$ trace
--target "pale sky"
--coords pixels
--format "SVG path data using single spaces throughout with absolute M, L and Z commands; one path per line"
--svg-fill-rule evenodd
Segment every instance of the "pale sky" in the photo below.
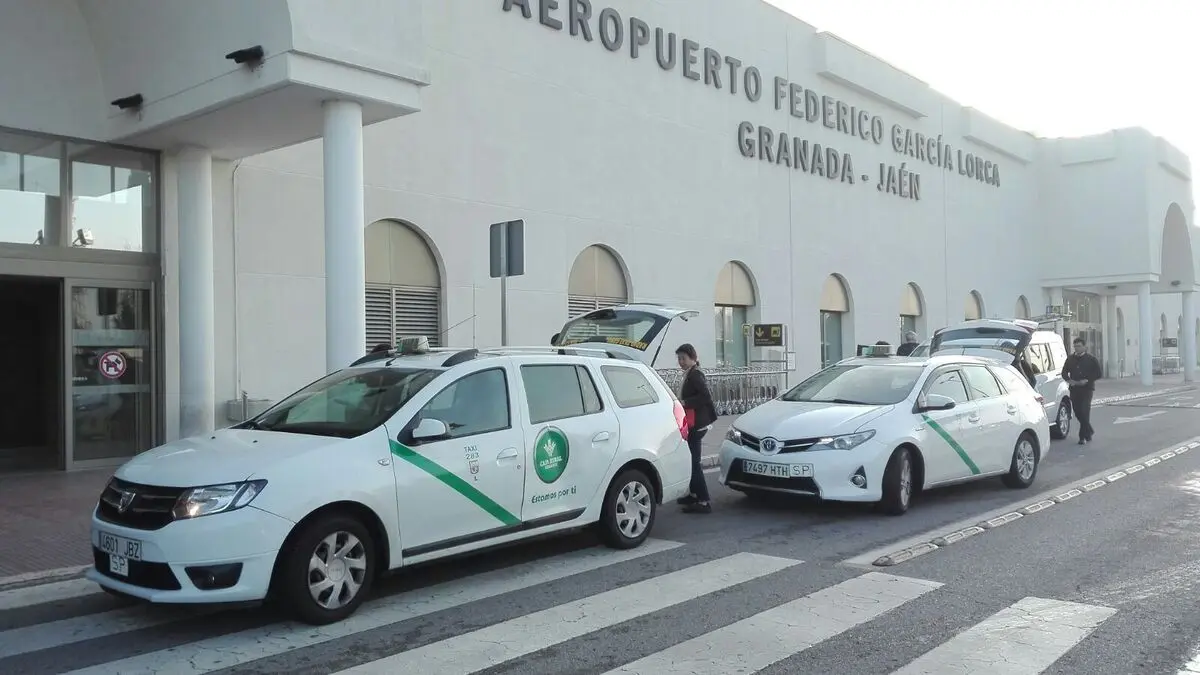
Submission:
M 1200 0 L 861 0 L 766 0 L 821 30 L 827 30 L 924 81 L 946 95 L 1010 125 L 1045 137 L 1085 135 L 1119 127 L 1141 126 L 1171 142 L 1190 156 L 1194 174 L 1200 167 Z

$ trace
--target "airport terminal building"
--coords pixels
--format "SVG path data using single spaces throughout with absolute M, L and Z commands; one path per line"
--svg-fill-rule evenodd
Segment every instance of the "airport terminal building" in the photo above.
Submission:
M 1192 380 L 1197 360 L 1195 220 L 1189 160 L 1168 142 L 1136 127 L 1083 138 L 1037 138 L 956 103 L 914 77 L 759 0 L 359 0 L 349 14 L 339 0 L 3 0 L 0 56 L 0 338 L 7 356 L 0 377 L 0 470 L 74 469 L 115 464 L 157 443 L 232 423 L 241 401 L 273 401 L 399 335 L 424 334 L 443 347 L 500 343 L 500 283 L 489 271 L 489 225 L 518 219 L 524 223 L 525 274 L 508 279 L 508 342 L 544 345 L 567 319 L 594 308 L 633 301 L 669 304 L 702 312 L 701 363 L 731 368 L 779 358 L 800 377 L 880 339 L 896 344 L 905 328 L 922 335 L 962 318 L 1066 315 L 1053 329 L 1087 337 L 1112 376 L 1136 375 L 1149 383 L 1165 363 L 1178 363 Z M 786 326 L 787 343 L 776 351 L 753 347 L 742 327 L 762 323 Z

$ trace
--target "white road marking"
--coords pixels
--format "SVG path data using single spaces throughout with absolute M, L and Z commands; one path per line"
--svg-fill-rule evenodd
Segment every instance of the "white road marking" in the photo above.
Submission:
M 420 673 L 424 675 L 457 675 L 474 672 L 512 660 L 560 643 L 797 565 L 802 561 L 743 552 L 509 620 L 341 671 L 335 675 L 394 675 L 398 673 Z
M 5 589 L 9 587 L 30 582 L 37 582 L 48 583 L 60 579 L 77 575 L 91 567 L 91 564 L 86 564 L 19 574 L 0 578 L 0 589 Z
M 0 592 L 0 611 L 8 610 L 54 602 L 101 593 L 99 585 L 94 582 L 84 579 L 72 579 L 72 580 L 40 584 L 32 586 Z
M 75 643 L 158 626 L 184 620 L 206 616 L 215 610 L 208 608 L 204 609 L 186 606 L 164 607 L 153 607 L 135 606 L 128 608 L 76 617 L 9 630 L 0 633 L 0 653 L 6 657 L 65 646 Z
M 651 675 L 748 673 L 760 670 L 878 617 L 940 587 L 942 583 L 871 572 L 686 641 L 611 671 L 605 675 L 630 674 Z
M 945 675 L 949 673 L 987 673 L 991 675 L 1035 675 L 1044 671 L 1115 613 L 1115 609 L 1106 607 L 1030 597 L 1026 597 L 958 635 L 893 673 L 893 675 Z
M 1113 424 L 1117 425 L 1131 423 L 1142 422 L 1147 421 L 1156 416 L 1160 415 L 1167 414 L 1167 411 L 1160 410 L 1143 413 L 1145 414 L 1129 417 L 1118 417 L 1114 420 Z
M 592 548 L 476 575 L 365 603 L 357 613 L 339 623 L 318 627 L 294 623 L 284 623 L 233 633 L 73 671 L 67 675 L 164 675 L 189 675 L 207 673 L 323 643 L 395 623 L 454 608 L 681 547 L 682 543 L 648 538 L 639 548 L 623 551 L 600 548 Z
M 953 523 L 879 547 L 842 561 L 842 564 L 860 567 L 869 567 L 875 561 L 894 552 L 923 543 L 928 542 L 935 538 L 1004 515 L 1026 506 L 1031 503 L 1046 499 L 1052 499 L 1063 491 L 1066 486 L 1060 486 L 1048 490 L 1031 498 L 1022 499 L 986 512 L 965 518 Z M 1081 486 L 1083 492 L 1089 492 L 1105 485 L 1105 477 L 1128 466 L 1128 461 L 1091 475 L 1074 480 L 1069 485 Z M 1156 456 L 1161 458 L 1174 457 L 1179 450 L 1173 445 L 1149 454 L 1133 461 L 1142 462 Z M 1200 442 L 1198 437 L 1183 442 L 1183 447 L 1187 447 L 1187 443 Z

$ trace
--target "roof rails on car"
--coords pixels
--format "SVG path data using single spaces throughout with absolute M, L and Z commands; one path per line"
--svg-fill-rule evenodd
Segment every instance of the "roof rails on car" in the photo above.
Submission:
M 606 349 L 570 346 L 504 346 L 479 350 L 483 353 L 497 355 L 547 354 L 604 357 L 612 359 L 635 360 L 631 356 Z

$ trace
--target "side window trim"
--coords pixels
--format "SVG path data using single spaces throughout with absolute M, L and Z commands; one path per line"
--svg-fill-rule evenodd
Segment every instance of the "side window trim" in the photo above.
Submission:
M 524 397 L 527 414 L 531 425 L 537 425 L 564 420 L 585 417 L 603 412 L 603 401 L 599 400 L 599 395 L 597 390 L 596 397 L 601 406 L 599 410 L 588 411 L 586 398 L 583 389 L 583 383 L 581 379 L 580 370 L 585 368 L 579 364 L 573 363 L 530 363 L 522 364 L 518 367 L 521 374 L 522 387 L 525 393 Z M 526 368 L 534 369 L 539 368 L 560 368 L 573 370 L 581 404 L 582 413 L 561 415 L 555 417 L 534 419 L 533 413 L 534 411 L 530 399 L 529 391 L 524 374 Z M 590 382 L 595 390 L 595 381 Z
M 590 370 L 586 365 L 580 364 L 575 364 L 576 374 L 580 384 L 581 392 L 585 393 L 584 400 L 584 416 L 605 412 L 606 406 L 597 384 Z M 585 384 L 590 387 L 598 408 L 594 410 L 588 410 L 588 402 L 585 390 L 586 390 Z
M 958 372 L 960 382 L 969 403 L 971 401 L 969 387 L 966 386 L 965 377 L 960 366 L 956 365 L 943 366 L 932 372 L 927 379 L 921 393 L 921 400 L 926 402 L 930 391 L 938 379 L 942 376 L 950 372 Z
M 503 381 L 506 404 L 506 426 L 460 435 L 451 434 L 446 440 L 456 440 L 491 433 L 509 430 L 513 429 L 513 397 L 506 366 L 493 366 L 465 374 L 444 386 L 430 397 L 413 416 L 404 427 L 403 434 L 408 441 L 412 441 L 411 434 L 423 412 L 431 403 L 448 390 L 468 378 L 493 371 L 499 371 Z

